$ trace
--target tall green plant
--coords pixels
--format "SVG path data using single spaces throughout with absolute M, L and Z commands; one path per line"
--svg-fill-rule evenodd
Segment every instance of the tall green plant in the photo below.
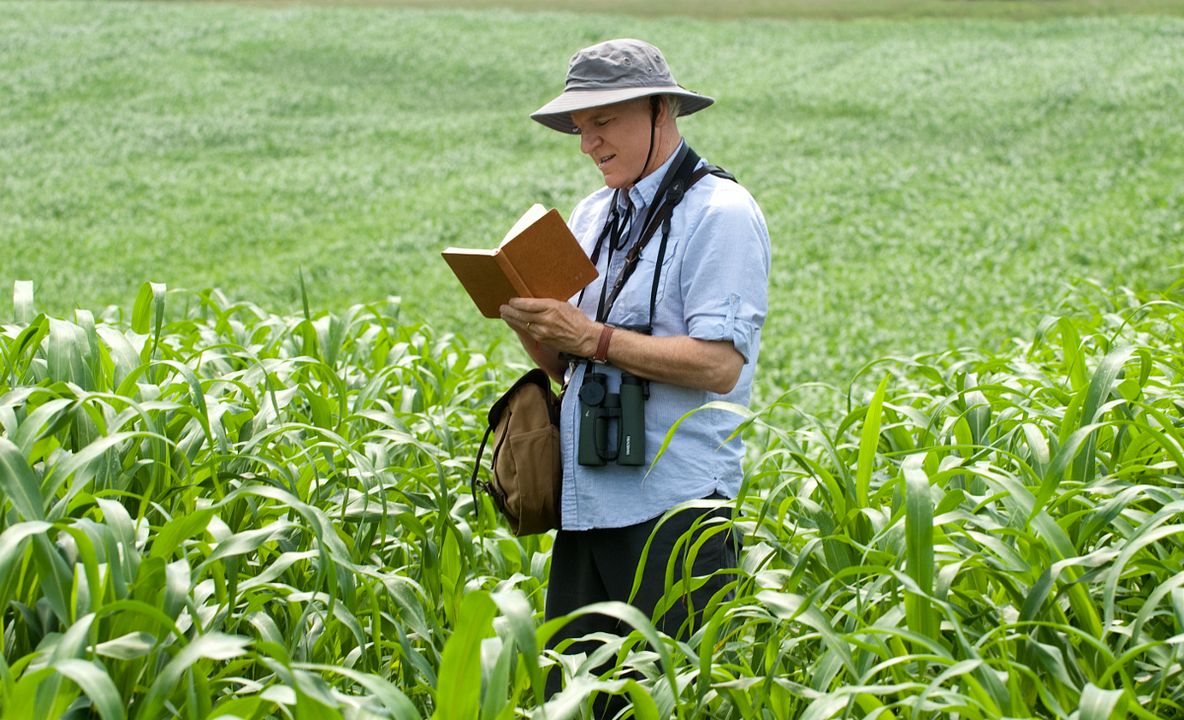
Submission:
M 631 606 L 611 604 L 581 610 L 615 616 L 626 630 L 584 657 L 542 649 L 569 617 L 541 623 L 551 537 L 514 538 L 485 498 L 474 504 L 466 484 L 485 408 L 511 374 L 463 341 L 399 319 L 397 303 L 355 307 L 340 315 L 277 316 L 212 290 L 190 295 L 146 284 L 128 323 L 117 315 L 57 318 L 36 314 L 31 286 L 16 287 L 17 316 L 0 331 L 5 371 L 0 393 L 0 707 L 5 716 L 128 717 L 580 717 L 601 693 L 623 695 L 636 718 L 869 717 L 1175 717 L 1184 709 L 1179 637 L 1184 630 L 1184 434 L 1181 430 L 1184 310 L 1178 288 L 1153 296 L 1080 288 L 1069 300 L 1076 310 L 1049 320 L 1005 355 L 966 350 L 873 362 L 851 385 L 846 413 L 835 422 L 811 416 L 791 402 L 808 388 L 791 388 L 780 401 L 752 412 L 732 408 L 753 452 L 733 519 L 701 528 L 706 533 L 737 532 L 745 541 L 741 561 L 688 637 L 668 638 Z M 563 691 L 548 701 L 543 692 L 546 674 L 561 675 Z M 670 567 L 668 603 L 701 578 L 676 583 Z M 687 542 L 688 564 L 702 543 Z

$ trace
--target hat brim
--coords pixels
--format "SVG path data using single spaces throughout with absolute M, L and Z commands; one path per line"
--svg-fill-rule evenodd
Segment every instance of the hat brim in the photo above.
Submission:
M 710 106 L 714 103 L 714 99 L 676 86 L 653 86 L 599 90 L 580 90 L 566 91 L 529 116 L 534 120 L 552 129 L 569 134 L 576 134 L 578 131 L 571 119 L 572 112 L 610 105 L 635 99 L 657 95 L 673 95 L 681 98 L 679 116 L 686 116 Z

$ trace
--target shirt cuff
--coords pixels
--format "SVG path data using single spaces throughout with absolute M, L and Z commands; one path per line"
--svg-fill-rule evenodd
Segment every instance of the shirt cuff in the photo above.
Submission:
M 754 334 L 759 330 L 756 324 L 737 317 L 740 304 L 740 296 L 732 293 L 727 300 L 724 314 L 701 314 L 691 318 L 688 323 L 688 336 L 701 340 L 714 341 L 729 340 L 744 359 L 745 363 L 749 363 Z

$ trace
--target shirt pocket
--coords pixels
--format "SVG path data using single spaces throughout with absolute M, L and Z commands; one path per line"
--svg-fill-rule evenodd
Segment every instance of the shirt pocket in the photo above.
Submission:
M 643 326 L 650 322 L 649 309 L 661 240 L 660 229 L 647 245 L 638 260 L 636 269 L 623 288 L 614 312 L 621 324 L 631 326 Z M 655 301 L 655 322 L 667 304 L 666 296 L 670 288 L 677 288 L 677 280 L 676 276 L 678 265 L 673 261 L 676 254 L 676 245 L 672 237 L 667 245 L 658 277 L 658 286 Z

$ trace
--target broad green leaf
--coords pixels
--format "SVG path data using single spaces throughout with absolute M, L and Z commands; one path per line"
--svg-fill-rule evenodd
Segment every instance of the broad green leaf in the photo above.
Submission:
M 111 383 L 111 390 L 115 390 L 121 387 L 128 376 L 132 374 L 141 364 L 140 353 L 129 339 L 125 333 L 116 328 L 106 325 L 100 325 L 95 328 L 97 334 L 107 349 L 113 365 Z
M 205 558 L 199 570 L 228 557 L 249 553 L 256 550 L 265 543 L 271 541 L 279 534 L 297 525 L 288 521 L 276 521 L 260 528 L 245 530 L 232 536 L 219 544 L 210 555 Z
M 1079 720 L 1115 720 L 1126 717 L 1127 698 L 1125 693 L 1122 689 L 1110 690 L 1104 690 L 1099 688 L 1092 683 L 1087 683 L 1082 693 L 1078 716 Z
M 782 620 L 797 622 L 813 629 L 821 634 L 828 649 L 837 655 L 851 674 L 856 674 L 855 662 L 849 646 L 838 634 L 831 623 L 821 611 L 801 596 L 769 590 L 761 590 L 755 598 L 770 611 L 772 615 Z
M 81 335 L 85 339 L 86 347 L 85 358 L 89 375 L 93 381 L 89 389 L 100 390 L 111 389 L 101 385 L 102 370 L 100 359 L 100 344 L 97 332 L 96 322 L 92 312 L 82 309 L 75 309 L 75 323 L 78 327 Z
M 443 720 L 466 720 L 479 717 L 481 686 L 481 641 L 492 632 L 492 621 L 497 611 L 496 606 L 488 594 L 482 591 L 468 593 L 462 602 L 457 626 L 446 643 L 441 660 L 436 693 L 438 704 L 434 717 Z
M 930 482 L 922 467 L 923 456 L 913 455 L 906 459 L 902 468 L 905 487 L 906 503 L 905 527 L 906 535 L 906 570 L 920 589 L 922 596 L 906 591 L 906 610 L 910 630 L 938 640 L 939 636 L 937 617 L 927 596 L 933 595 L 934 570 L 933 523 L 933 505 L 930 492 Z
M 1086 372 L 1084 355 L 1081 351 L 1081 339 L 1076 327 L 1070 318 L 1064 317 L 1058 321 L 1062 346 L 1062 366 L 1064 374 L 1069 380 L 1072 388 L 1076 390 L 1084 386 L 1086 382 Z
M 141 286 L 134 303 L 131 322 L 132 329 L 141 335 L 150 333 L 154 327 L 158 330 L 163 320 L 163 312 L 164 300 L 167 289 L 163 283 L 144 282 Z
M 148 633 L 140 631 L 126 634 L 117 638 L 100 643 L 94 648 L 97 655 L 117 660 L 129 660 L 147 655 L 153 650 L 157 643 L 156 637 Z
M 90 700 L 94 708 L 103 720 L 119 720 L 126 718 L 125 705 L 107 672 L 90 662 L 79 659 L 67 659 L 54 662 L 53 669 L 60 674 L 68 678 L 78 685 Z
M 242 697 L 235 697 L 219 703 L 211 712 L 206 720 L 253 720 L 275 716 L 272 711 L 277 703 L 266 699 L 261 694 Z
M 81 617 L 61 634 L 53 645 L 50 657 L 50 662 L 74 658 L 82 658 L 89 644 L 89 637 L 95 618 L 94 614 L 88 614 Z
M 1136 349 L 1132 347 L 1125 347 L 1109 353 L 1099 365 L 1090 381 L 1082 412 L 1082 426 L 1085 427 L 1100 420 L 1100 415 L 1106 401 L 1113 391 L 1124 366 Z M 1074 476 L 1086 483 L 1092 482 L 1096 469 L 1095 456 L 1097 444 L 1097 433 L 1090 433 L 1081 452 L 1077 457 L 1074 466 Z
M 856 470 L 856 500 L 860 509 L 869 506 L 871 480 L 877 448 L 879 442 L 883 403 L 890 376 L 886 376 L 880 383 L 868 405 L 860 438 L 857 469 Z
M 1095 371 L 1090 380 L 1082 412 L 1082 419 L 1081 426 L 1085 426 L 1098 421 L 1099 412 L 1113 390 L 1125 364 L 1134 353 L 1136 348 L 1130 347 L 1124 347 L 1111 352 L 1105 356 Z
M 533 615 L 533 611 L 523 593 L 516 589 L 508 589 L 492 593 L 491 597 L 505 621 L 525 664 L 531 681 L 536 703 L 542 704 L 544 697 L 544 689 L 539 661 L 540 650 L 536 637 L 536 626 Z
M 151 556 L 168 559 L 172 557 L 182 543 L 191 538 L 204 532 L 215 512 L 214 508 L 205 508 L 170 519 L 164 525 L 156 535 L 151 548 Z
M 630 706 L 637 720 L 658 720 L 664 716 L 660 714 L 658 707 L 649 691 L 635 680 L 627 679 L 624 683 L 624 690 L 628 693 L 630 700 Z
M 385 709 L 389 711 L 396 720 L 420 720 L 422 716 L 408 697 L 393 684 L 374 674 L 366 673 L 339 666 L 308 664 L 302 664 L 297 667 L 317 672 L 339 674 L 369 691 L 376 697 Z
M 0 436 L 0 488 L 3 492 L 3 496 L 0 500 L 0 508 L 11 503 L 11 507 L 15 510 L 19 517 L 27 521 L 45 520 L 44 500 L 36 477 L 18 448 L 6 438 Z
M 155 717 L 162 709 L 164 703 L 178 688 L 185 673 L 189 672 L 197 662 L 203 659 L 223 661 L 242 656 L 250 642 L 247 638 L 219 633 L 208 633 L 195 638 L 183 647 L 161 671 L 146 693 L 142 704 L 137 711 L 136 718 L 147 720 Z
M 517 664 L 517 648 L 512 638 L 503 642 L 502 638 L 496 636 L 484 638 L 481 643 L 480 650 L 482 675 L 481 680 L 483 691 L 479 717 L 485 720 L 495 720 L 512 708 L 508 707 L 514 698 L 508 692 L 511 688 L 512 675 Z
M 93 389 L 94 385 L 89 362 L 90 349 L 88 339 L 80 327 L 72 323 L 50 318 L 49 323 L 50 330 L 47 347 L 47 354 L 49 378 L 53 381 L 61 381 L 75 384 L 87 390 Z
M 30 537 L 41 536 L 48 532 L 52 527 L 50 523 L 42 521 L 30 521 L 13 524 L 0 533 L 0 588 L 6 587 L 9 583 L 17 579 L 13 574 L 13 567 L 20 559 L 24 555 L 26 543 Z M 8 599 L 7 590 L 0 599 Z
M 77 696 L 77 691 L 72 692 L 63 687 L 59 677 L 52 667 L 44 667 L 23 673 L 9 693 L 3 711 L 3 720 L 24 720 L 34 718 L 58 718 L 63 716 L 66 710 L 74 701 Z
M 110 529 L 109 541 L 110 555 L 107 560 L 108 566 L 116 570 L 112 572 L 112 579 L 115 583 L 117 595 L 126 596 L 126 588 L 134 579 L 140 560 L 140 553 L 136 551 L 136 527 L 124 505 L 112 500 L 97 498 L 96 503 L 102 510 L 106 527 Z

